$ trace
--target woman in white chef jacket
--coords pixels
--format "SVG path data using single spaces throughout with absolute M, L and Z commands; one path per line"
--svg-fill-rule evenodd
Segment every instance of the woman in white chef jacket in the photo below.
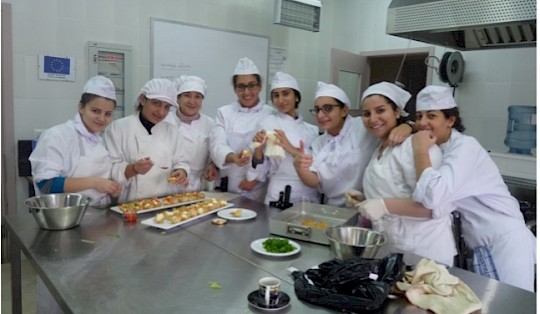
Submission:
M 309 152 L 306 151 L 303 142 L 300 148 L 300 153 L 295 156 L 294 165 L 299 176 L 306 185 L 313 187 L 317 187 L 320 193 L 324 193 L 326 199 L 324 203 L 337 206 L 345 206 L 345 193 L 350 190 L 362 190 L 362 181 L 364 170 L 371 156 L 377 145 L 377 140 L 366 131 L 360 118 L 353 118 L 348 114 L 350 102 L 345 92 L 335 85 L 319 82 L 315 97 L 315 107 L 309 111 L 316 116 L 319 127 L 326 131 L 322 135 L 316 138 L 312 144 Z M 402 124 L 393 130 L 390 139 L 392 145 L 400 143 L 413 131 L 407 124 Z
M 277 110 L 262 120 L 257 127 L 259 131 L 253 139 L 254 143 L 259 143 L 258 147 L 254 150 L 252 158 L 252 166 L 248 172 L 248 180 L 266 181 L 269 177 L 267 192 L 264 202 L 268 204 L 272 201 L 278 201 L 280 197 L 280 192 L 284 192 L 286 184 L 291 187 L 291 192 L 289 202 L 294 203 L 302 201 L 318 203 L 319 197 L 317 189 L 304 184 L 296 172 L 293 163 L 294 157 L 298 152 L 301 140 L 308 148 L 318 135 L 318 128 L 314 125 L 305 122 L 297 110 L 301 97 L 297 81 L 291 75 L 277 71 L 271 85 L 271 99 Z M 267 132 L 274 132 L 277 143 L 283 153 L 269 156 L 264 153 L 268 143 Z
M 79 192 L 91 198 L 91 206 L 106 205 L 111 202 L 110 196 L 118 197 L 122 189 L 120 184 L 111 179 L 111 160 L 100 135 L 112 120 L 112 114 L 116 105 L 116 97 L 115 88 L 111 80 L 102 76 L 95 76 L 88 80 L 83 89 L 78 112 L 73 119 L 49 129 L 42 134 L 29 158 L 31 163 L 36 195 L 52 193 L 73 192 Z
M 463 237 L 468 247 L 474 250 L 473 264 L 475 272 L 530 291 L 534 291 L 536 251 L 536 238 L 526 226 L 517 201 L 509 192 L 496 165 L 485 150 L 475 138 L 462 134 L 464 129 L 450 88 L 438 86 L 427 86 L 418 93 L 416 106 L 417 110 L 416 123 L 418 131 L 413 137 L 413 145 L 415 153 L 415 162 L 418 180 L 413 196 L 415 200 L 432 209 L 429 214 L 436 218 L 448 214 L 449 204 L 457 208 L 461 215 Z M 435 144 L 440 146 L 444 155 L 440 169 L 434 169 L 431 164 L 431 160 L 426 153 L 430 146 Z
M 136 101 L 137 106 L 137 112 L 129 116 L 114 121 L 105 132 L 105 142 L 113 163 L 112 170 L 112 177 L 124 185 L 124 189 L 119 199 L 120 202 L 150 197 L 157 197 L 179 192 L 179 186 L 187 186 L 188 180 L 189 166 L 185 163 L 183 139 L 178 128 L 164 121 L 171 106 L 176 107 L 176 91 L 172 82 L 166 79 L 152 79 L 143 86 Z M 175 183 L 169 183 L 169 177 L 175 177 Z
M 118 197 L 123 188 L 120 184 L 110 179 L 111 171 L 111 160 L 100 135 L 112 120 L 112 114 L 116 105 L 116 93 L 112 80 L 102 76 L 94 76 L 84 85 L 78 112 L 71 120 L 46 130 L 40 137 L 35 148 L 29 158 L 31 163 L 36 195 L 52 193 L 73 192 L 81 193 L 91 198 L 91 206 L 108 205 L 111 201 L 110 197 Z M 38 313 L 63 313 L 39 276 L 36 283 Z
M 367 201 L 358 206 L 361 214 L 366 215 L 368 219 L 377 220 L 373 227 L 382 229 L 387 238 L 387 242 L 381 251 L 391 253 L 400 252 L 405 254 L 405 259 L 409 253 L 429 258 L 448 266 L 452 266 L 457 252 L 452 227 L 452 217 L 450 212 L 435 219 L 388 214 L 383 217 L 373 217 L 364 211 L 364 206 L 373 206 L 377 204 L 384 207 L 387 202 L 388 211 L 392 213 L 393 207 L 403 211 L 420 206 L 411 199 L 416 183 L 416 175 L 411 135 L 402 144 L 395 146 L 387 146 L 386 141 L 392 129 L 396 127 L 407 115 L 404 109 L 412 94 L 392 83 L 380 82 L 367 88 L 362 96 L 362 117 L 364 125 L 370 134 L 379 140 L 379 145 L 373 154 L 365 171 L 363 179 L 364 195 Z M 443 155 L 437 146 L 432 146 L 427 153 L 432 161 L 435 168 L 439 166 Z
M 216 119 L 216 125 L 212 131 L 210 139 L 210 151 L 213 162 L 220 170 L 220 177 L 228 177 L 228 191 L 239 194 L 255 200 L 263 201 L 266 193 L 266 183 L 255 180 L 249 180 L 246 176 L 247 172 L 251 166 L 251 153 L 245 152 L 249 147 L 257 130 L 256 125 L 275 110 L 261 101 L 259 95 L 262 89 L 262 82 L 259 70 L 251 59 L 244 57 L 239 60 L 234 70 L 232 81 L 237 100 L 230 104 L 218 108 Z
M 215 124 L 214 119 L 200 112 L 207 89 L 206 83 L 202 78 L 195 76 L 180 76 L 173 81 L 176 89 L 178 107 L 177 110 L 170 111 L 165 120 L 175 126 L 180 130 L 184 140 L 184 150 L 188 152 L 186 161 L 190 168 L 190 172 L 188 177 L 189 183 L 187 187 L 182 188 L 182 192 L 197 191 L 203 189 L 203 182 L 207 181 L 211 182 L 216 180 L 218 176 L 218 170 L 215 165 L 211 162 L 209 154 L 209 137 L 211 130 Z

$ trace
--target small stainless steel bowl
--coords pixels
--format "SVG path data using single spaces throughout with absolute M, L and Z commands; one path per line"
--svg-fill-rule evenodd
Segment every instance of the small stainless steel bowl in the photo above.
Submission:
M 337 259 L 347 259 L 355 257 L 370 258 L 375 258 L 377 253 L 381 246 L 385 244 L 386 239 L 382 233 L 370 229 L 350 226 L 337 226 L 328 228 L 325 233 L 328 238 L 332 252 L 333 252 Z
M 49 230 L 63 230 L 72 228 L 79 225 L 90 202 L 90 198 L 79 193 L 58 193 L 54 194 L 47 194 L 33 197 L 26 200 L 25 203 L 29 210 L 33 215 L 37 223 L 41 228 Z

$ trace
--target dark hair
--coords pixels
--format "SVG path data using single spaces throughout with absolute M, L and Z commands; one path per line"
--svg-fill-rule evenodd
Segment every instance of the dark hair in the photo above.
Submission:
M 455 121 L 453 127 L 455 129 L 460 132 L 464 132 L 465 128 L 462 122 L 462 120 L 460 116 L 458 106 L 453 108 L 441 110 L 445 118 L 448 119 L 451 117 L 455 117 Z
M 87 93 L 83 93 L 79 102 L 82 107 L 85 107 L 87 103 L 88 103 L 94 99 L 97 98 L 102 98 L 113 101 L 114 102 L 114 106 L 116 109 L 116 100 L 115 100 L 97 95 L 95 94 Z
M 262 80 L 260 75 L 258 74 L 245 74 L 247 75 L 251 75 L 255 76 L 257 83 L 262 86 Z M 232 80 L 233 87 L 236 86 L 236 83 L 239 75 L 233 75 Z

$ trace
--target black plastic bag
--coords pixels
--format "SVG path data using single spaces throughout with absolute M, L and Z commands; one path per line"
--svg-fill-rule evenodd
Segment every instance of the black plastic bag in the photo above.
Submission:
M 319 264 L 318 269 L 310 269 L 305 272 L 299 271 L 293 272 L 295 292 L 299 299 L 314 304 L 342 311 L 352 312 L 361 311 L 376 311 L 382 307 L 389 293 L 391 286 L 403 277 L 405 270 L 405 265 L 402 260 L 403 254 L 392 254 L 382 259 L 365 259 L 359 258 L 344 260 L 336 259 Z

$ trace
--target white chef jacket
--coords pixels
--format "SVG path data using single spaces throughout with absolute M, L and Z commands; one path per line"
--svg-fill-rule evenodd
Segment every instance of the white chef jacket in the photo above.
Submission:
M 214 119 L 200 112 L 200 118 L 192 121 L 190 124 L 181 122 L 177 114 L 177 110 L 172 110 L 168 115 L 165 120 L 177 127 L 180 131 L 184 140 L 184 151 L 189 152 L 186 156 L 186 163 L 190 166 L 189 183 L 186 188 L 181 188 L 182 192 L 198 191 L 202 189 L 202 181 L 204 178 L 206 167 L 210 163 L 209 142 L 210 133 L 215 124 Z
M 329 205 L 341 206 L 345 206 L 345 199 L 344 195 L 348 190 L 353 189 L 362 190 L 362 180 L 365 169 L 373 152 L 377 145 L 377 140 L 367 132 L 360 117 L 355 117 L 347 116 L 343 128 L 337 136 L 332 136 L 326 132 L 315 139 L 311 147 L 311 152 L 315 160 L 309 170 L 316 172 L 320 181 L 319 188 L 320 193 L 324 193 Z
M 463 237 L 468 247 L 473 248 L 484 246 L 489 246 L 500 280 L 507 283 L 533 291 L 534 265 L 536 258 L 536 239 L 530 230 L 526 226 L 517 201 L 509 192 L 496 165 L 485 150 L 475 138 L 463 134 L 453 129 L 449 140 L 440 146 L 443 152 L 443 162 L 439 169 L 427 168 L 420 177 L 413 195 L 414 200 L 422 203 L 429 208 L 433 208 L 433 216 L 438 218 L 449 213 L 444 210 L 450 206 L 442 206 L 449 203 L 455 206 L 461 215 Z
M 278 201 L 280 192 L 284 191 L 286 185 L 291 185 L 291 193 L 289 201 L 294 204 L 302 201 L 315 203 L 319 202 L 318 191 L 304 184 L 299 177 L 296 171 L 293 163 L 294 159 L 292 155 L 285 151 L 285 159 L 282 160 L 265 156 L 262 164 L 258 164 L 256 168 L 250 167 L 247 174 L 248 180 L 266 181 L 269 177 L 268 187 L 264 202 L 268 205 L 270 201 Z M 275 129 L 280 129 L 284 131 L 290 143 L 296 147 L 300 147 L 300 141 L 303 141 L 306 147 L 309 147 L 314 139 L 318 136 L 318 127 L 303 121 L 303 119 L 300 115 L 295 119 L 287 114 L 275 111 L 260 122 L 256 129 L 257 132 L 261 130 L 272 131 Z
M 43 132 L 40 137 L 35 148 L 29 157 L 31 164 L 36 196 L 41 194 L 36 182 L 57 177 L 64 177 L 68 178 L 77 177 L 100 177 L 109 179 L 111 174 L 111 161 L 107 150 L 101 137 L 97 138 L 97 142 L 92 142 L 79 133 L 76 129 L 75 124 L 75 120 L 79 114 L 78 112 L 74 118 L 63 123 L 50 128 Z M 78 192 L 91 198 L 90 205 L 104 205 L 110 203 L 110 196 L 93 189 Z
M 183 169 L 189 174 L 189 167 L 186 162 L 184 141 L 178 128 L 169 123 L 162 121 L 152 127 L 150 135 L 139 119 L 139 113 L 139 111 L 129 116 L 113 121 L 105 133 L 105 142 L 113 163 L 112 170 L 112 178 L 125 186 L 119 198 L 119 202 L 157 196 L 169 195 L 179 192 L 179 186 L 175 184 L 169 184 L 167 180 L 174 170 Z M 154 162 L 154 166 L 145 174 L 137 174 L 129 179 L 125 178 L 125 170 L 127 165 L 148 156 Z
M 243 167 L 239 167 L 234 164 L 225 164 L 226 155 L 232 152 L 237 154 L 243 150 L 249 148 L 254 136 L 257 131 L 256 126 L 261 120 L 276 110 L 260 101 L 256 106 L 249 108 L 243 108 L 237 100 L 236 102 L 218 108 L 215 127 L 212 130 L 210 138 L 210 151 L 211 157 L 214 163 L 220 170 L 220 177 L 228 177 L 228 192 L 237 193 L 252 199 L 263 201 L 266 190 L 266 182 L 260 182 L 252 191 L 244 191 L 239 189 L 240 182 L 246 178 L 247 172 L 252 165 L 249 163 Z
M 448 213 L 435 219 L 427 218 L 420 218 L 388 214 L 381 219 L 383 229 L 388 241 L 381 250 L 391 252 L 410 253 L 429 258 L 449 266 L 453 265 L 454 257 L 457 253 L 452 227 L 452 215 Z M 381 156 L 379 158 L 379 147 L 374 152 L 364 174 L 363 185 L 366 199 L 383 198 L 411 198 L 416 184 L 416 170 L 411 135 L 401 145 L 385 148 Z M 432 146 L 429 151 L 433 167 L 438 168 L 442 159 L 442 151 L 436 146 Z

